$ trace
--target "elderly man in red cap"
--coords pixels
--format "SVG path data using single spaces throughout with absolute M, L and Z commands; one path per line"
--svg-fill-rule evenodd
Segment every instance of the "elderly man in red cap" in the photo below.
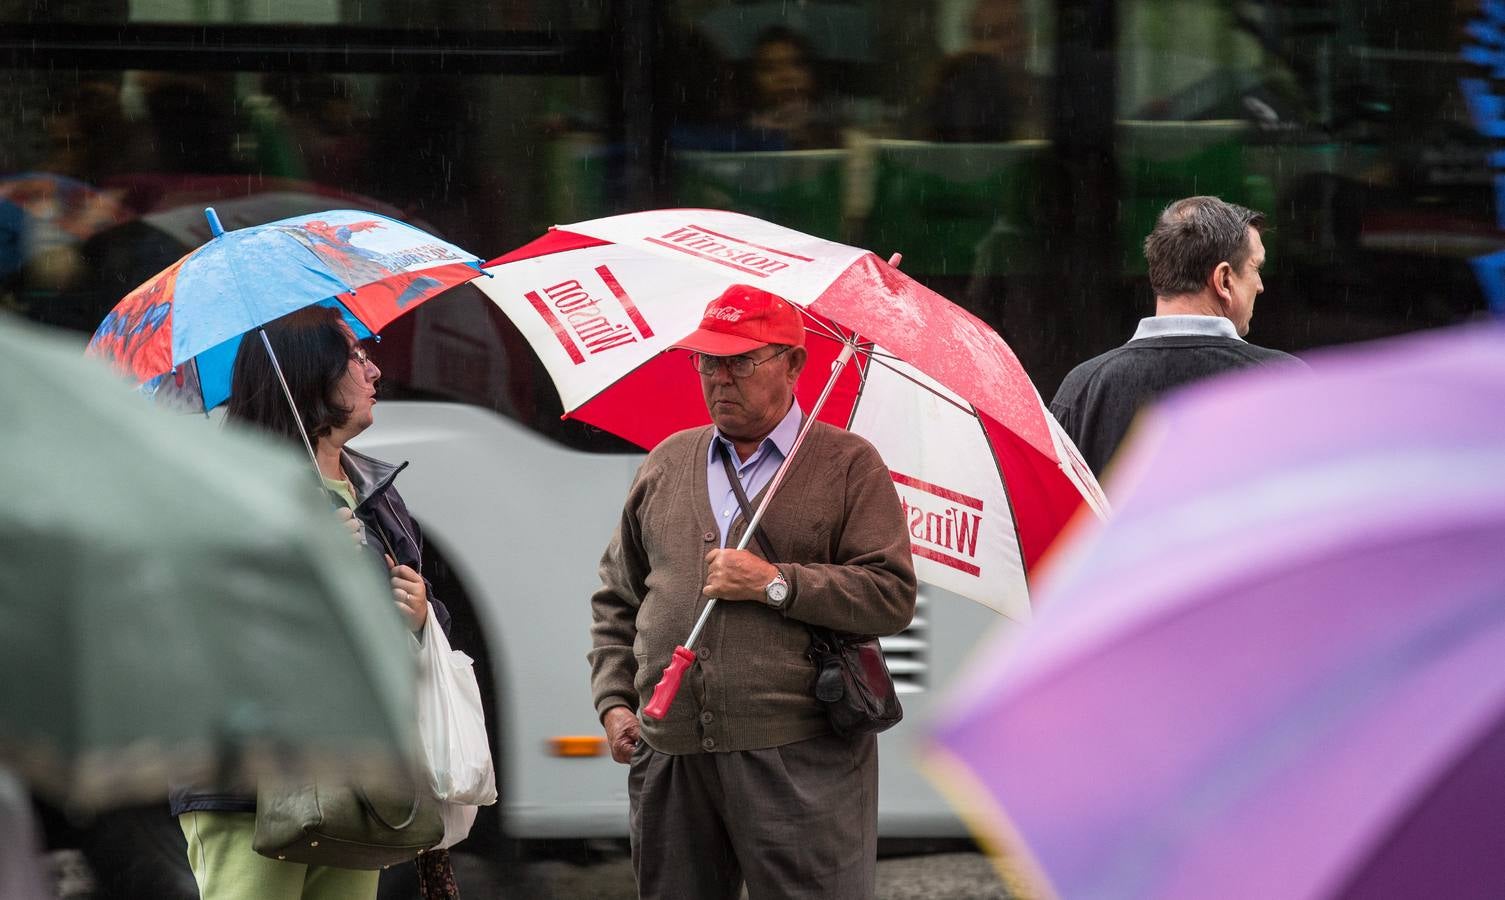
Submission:
M 736 899 L 745 880 L 750 898 L 870 898 L 874 889 L 878 774 L 875 736 L 846 739 L 833 733 L 813 692 L 816 677 L 806 624 L 862 635 L 888 635 L 906 628 L 914 613 L 916 586 L 908 535 L 889 471 L 871 444 L 851 432 L 819 422 L 812 428 L 759 526 L 774 559 L 756 549 L 734 550 L 747 526 L 731 479 L 737 479 L 754 510 L 775 470 L 789 454 L 804 417 L 793 390 L 806 361 L 802 314 L 783 298 L 753 287 L 737 284 L 709 303 L 699 329 L 678 343 L 699 375 L 712 425 L 676 433 L 648 454 L 630 489 L 620 523 L 600 563 L 602 586 L 593 597 L 592 691 L 615 760 L 629 764 L 630 824 L 634 865 L 641 898 Z M 638 719 L 637 711 L 711 596 L 722 600 L 701 634 L 677 699 L 661 721 Z

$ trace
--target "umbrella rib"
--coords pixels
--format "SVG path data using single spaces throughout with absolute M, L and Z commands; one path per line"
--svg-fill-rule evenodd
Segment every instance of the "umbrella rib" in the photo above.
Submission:
M 200 406 L 204 407 L 203 412 L 206 419 L 210 418 L 209 412 L 209 408 L 205 402 L 203 387 L 203 381 L 199 368 L 197 355 L 188 360 L 188 364 L 192 366 L 192 370 L 198 396 Z
M 852 426 L 856 419 L 857 411 L 865 396 L 865 391 L 871 359 L 872 344 L 864 352 L 856 355 L 856 359 L 859 382 L 856 391 L 856 395 L 846 425 L 847 430 L 851 430 Z
M 862 340 L 854 331 L 850 340 L 854 349 L 854 363 L 858 372 L 859 383 L 856 389 L 856 395 L 845 426 L 849 431 L 855 419 L 858 407 L 863 399 L 871 358 L 876 352 L 876 343 L 869 340 Z M 849 339 L 843 336 L 834 328 L 805 310 L 806 316 L 817 328 L 806 328 L 806 331 L 814 335 L 847 344 Z
M 806 318 L 818 328 L 811 328 L 807 327 L 806 330 L 817 335 L 838 341 L 844 342 L 845 338 L 833 328 L 811 314 L 806 310 Z
M 961 403 L 897 368 L 883 361 L 884 358 L 899 362 L 903 361 L 889 354 L 881 354 L 875 351 L 869 350 L 870 364 L 879 365 L 891 371 L 898 376 L 907 380 L 957 408 L 968 415 L 977 418 L 977 413 L 974 407 L 969 404 Z

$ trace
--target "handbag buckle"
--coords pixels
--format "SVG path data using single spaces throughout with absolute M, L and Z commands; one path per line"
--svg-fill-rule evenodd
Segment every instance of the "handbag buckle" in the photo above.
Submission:
M 840 664 L 835 656 L 826 656 L 821 665 L 817 678 L 815 692 L 816 699 L 825 703 L 832 703 L 841 699 L 845 692 L 845 688 Z

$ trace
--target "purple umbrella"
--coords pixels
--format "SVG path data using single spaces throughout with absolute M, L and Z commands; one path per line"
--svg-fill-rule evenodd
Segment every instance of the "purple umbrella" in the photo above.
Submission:
M 1035 621 L 1010 648 L 996 647 L 957 688 L 935 732 L 940 769 L 984 831 L 1030 859 L 1060 896 L 1071 898 L 1494 898 L 1505 896 L 1505 328 L 1485 326 L 1403 339 L 1317 357 L 1311 369 L 1237 376 L 1177 394 L 1143 419 L 1107 487 L 1117 512 L 1106 526 L 1086 525 L 1045 574 Z

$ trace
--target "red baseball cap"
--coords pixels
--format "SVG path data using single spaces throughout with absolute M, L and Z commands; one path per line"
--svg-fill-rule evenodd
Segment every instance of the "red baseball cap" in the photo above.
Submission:
M 674 344 L 671 349 L 686 349 L 715 356 L 730 356 L 743 354 L 768 344 L 805 346 L 805 331 L 801 313 L 793 304 L 774 294 L 749 285 L 736 284 L 728 288 L 708 305 L 698 329 Z

